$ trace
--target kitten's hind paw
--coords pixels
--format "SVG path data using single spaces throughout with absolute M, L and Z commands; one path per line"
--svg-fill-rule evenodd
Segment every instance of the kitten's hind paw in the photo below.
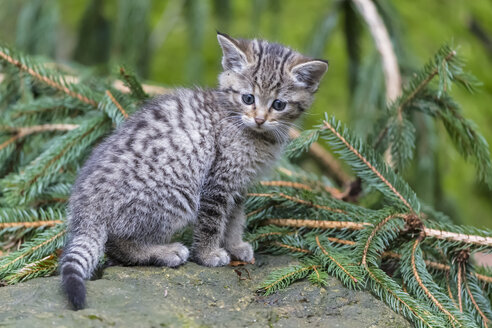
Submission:
M 249 243 L 245 242 L 242 242 L 234 246 L 226 247 L 229 252 L 234 259 L 245 262 L 249 263 L 253 260 L 254 254 L 253 248 L 252 247 Z
M 198 264 L 210 267 L 214 267 L 223 266 L 229 264 L 230 258 L 227 252 L 223 248 L 219 248 L 208 252 L 201 250 L 195 254 L 194 259 Z
M 189 249 L 180 243 L 170 243 L 172 244 L 162 245 L 160 248 L 158 255 L 154 257 L 152 262 L 157 266 L 176 267 L 186 262 L 189 256 Z

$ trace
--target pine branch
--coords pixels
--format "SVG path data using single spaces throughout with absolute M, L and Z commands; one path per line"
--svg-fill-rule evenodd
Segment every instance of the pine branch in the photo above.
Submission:
M 69 163 L 78 159 L 88 151 L 88 147 L 106 133 L 107 129 L 107 122 L 101 115 L 97 115 L 93 118 L 89 119 L 76 129 L 72 130 L 68 133 L 56 139 L 48 149 L 26 167 L 19 173 L 12 173 L 0 181 L 3 189 L 5 201 L 12 206 L 27 204 L 43 193 L 43 191 L 47 185 L 52 182 L 54 177 L 60 174 L 59 170 L 64 167 Z
M 58 82 L 57 79 L 46 74 L 43 69 L 31 63 L 26 64 L 25 61 L 28 59 L 21 57 L 17 57 L 10 54 L 11 52 L 8 48 L 0 47 L 0 57 L 9 63 L 15 66 L 19 69 L 27 73 L 39 81 L 44 83 L 49 86 L 62 92 L 73 98 L 77 99 L 82 102 L 90 105 L 97 108 L 98 102 L 85 96 L 78 92 L 74 90 L 73 85 L 67 82 L 60 78 Z
M 371 280 L 371 284 L 369 285 L 374 293 L 386 302 L 392 309 L 408 318 L 413 322 L 418 323 L 426 327 L 448 327 L 441 318 L 437 316 L 425 305 L 412 298 L 407 292 L 403 291 L 401 287 L 383 271 L 376 267 L 370 266 L 367 269 L 368 275 Z
M 36 261 L 35 261 L 25 265 L 25 266 L 13 271 L 13 272 L 4 278 L 4 281 L 8 284 L 15 284 L 27 280 L 42 276 L 48 276 L 56 272 L 58 265 L 58 258 L 55 254 L 51 254 L 41 259 Z
M 359 281 L 358 279 L 354 277 L 354 275 L 349 272 L 340 262 L 327 252 L 320 242 L 319 237 L 319 235 L 316 235 L 315 239 L 317 245 L 323 254 L 326 256 L 348 276 L 354 283 L 358 283 Z
M 305 227 L 315 229 L 341 229 L 362 230 L 366 226 L 370 225 L 370 223 L 348 222 L 333 221 L 311 220 L 307 219 L 299 220 L 301 219 L 278 218 L 273 218 L 264 220 L 264 224 L 271 224 L 286 227 Z
M 341 156 L 354 170 L 360 178 L 366 181 L 384 194 L 388 198 L 402 204 L 409 210 L 413 212 L 419 212 L 420 205 L 415 194 L 406 183 L 389 168 L 384 163 L 372 150 L 367 147 L 359 140 L 349 139 L 348 131 L 342 127 L 341 123 L 332 118 L 330 120 L 326 119 L 321 130 L 331 132 L 325 137 L 331 146 L 336 149 Z M 396 185 L 402 190 L 397 190 Z
M 424 262 L 421 256 L 419 246 L 423 236 L 420 236 L 413 242 L 408 243 L 408 247 L 402 259 L 404 263 L 409 265 L 402 266 L 404 280 L 416 295 L 423 293 L 433 306 L 448 317 L 449 323 L 454 326 L 456 325 L 468 327 L 471 322 L 464 313 L 458 312 L 452 305 L 452 301 L 444 294 L 440 292 L 438 286 L 434 283 L 430 274 L 426 271 Z
M 294 282 L 294 281 L 302 279 L 308 276 L 310 272 L 319 267 L 315 265 L 305 265 L 303 266 L 297 265 L 277 270 L 272 272 L 266 280 L 262 284 L 259 289 L 263 291 L 265 295 L 269 295 L 277 291 L 285 288 Z
M 119 71 L 120 74 L 126 87 L 130 90 L 131 96 L 140 101 L 142 101 L 149 98 L 149 95 L 147 95 L 143 88 L 141 83 L 138 80 L 134 73 L 129 71 L 128 69 L 122 66 Z
M 29 241 L 24 243 L 19 251 L 13 252 L 0 259 L 0 279 L 1 279 L 9 275 L 14 270 L 18 269 L 23 266 L 26 262 L 38 259 L 53 253 L 57 249 L 61 248 L 64 242 L 65 228 L 63 225 L 58 225 L 54 227 L 39 233 Z

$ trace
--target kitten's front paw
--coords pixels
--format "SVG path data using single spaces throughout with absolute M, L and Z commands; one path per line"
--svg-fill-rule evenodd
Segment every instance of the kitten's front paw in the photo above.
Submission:
M 227 252 L 223 248 L 219 248 L 211 251 L 210 252 L 202 251 L 197 252 L 194 257 L 196 262 L 199 264 L 210 267 L 214 267 L 223 266 L 229 264 L 230 258 Z
M 186 247 L 180 243 L 173 243 L 169 244 L 160 246 L 158 255 L 151 259 L 152 264 L 159 266 L 176 267 L 183 264 L 187 261 L 189 255 L 189 251 L 187 247 Z
M 227 249 L 230 253 L 232 257 L 240 261 L 247 262 L 249 262 L 248 263 L 252 261 L 254 256 L 254 252 L 252 247 L 249 243 L 245 242 L 242 242 L 238 244 L 227 248 Z

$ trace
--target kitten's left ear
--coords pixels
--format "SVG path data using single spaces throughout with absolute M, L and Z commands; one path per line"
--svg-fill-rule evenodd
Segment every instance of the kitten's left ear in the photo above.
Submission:
M 328 62 L 323 60 L 315 59 L 309 61 L 298 64 L 292 67 L 291 72 L 294 78 L 299 85 L 308 88 L 311 92 L 315 92 L 317 89 L 322 77 L 326 72 L 328 68 Z
M 239 41 L 232 38 L 226 34 L 223 34 L 217 31 L 217 38 L 223 52 L 222 65 L 224 70 L 230 69 L 236 71 L 240 71 L 248 65 L 247 55 L 241 48 L 242 44 Z

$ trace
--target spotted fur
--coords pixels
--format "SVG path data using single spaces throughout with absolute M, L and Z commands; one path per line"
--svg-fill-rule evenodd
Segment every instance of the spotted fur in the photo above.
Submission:
M 69 236 L 61 262 L 62 284 L 73 307 L 79 309 L 85 306 L 85 289 L 84 280 L 90 278 L 104 251 L 110 258 L 127 265 L 151 265 L 175 267 L 187 261 L 190 252 L 183 244 L 169 242 L 174 233 L 190 224 L 195 225 L 191 256 L 197 263 L 211 267 L 227 265 L 232 257 L 244 261 L 252 261 L 253 251 L 250 245 L 242 240 L 244 217 L 242 206 L 248 186 L 274 163 L 288 139 L 288 130 L 296 119 L 311 105 L 320 80 L 328 67 L 326 62 L 308 58 L 284 46 L 259 40 L 240 40 L 218 33 L 218 39 L 223 51 L 223 71 L 219 77 L 219 87 L 213 90 L 193 89 L 178 89 L 171 93 L 152 99 L 95 149 L 81 170 L 70 197 L 68 225 Z M 271 107 L 276 98 L 286 102 L 285 108 L 278 112 Z M 245 94 L 252 94 L 255 98 L 254 104 L 246 105 L 241 98 Z

